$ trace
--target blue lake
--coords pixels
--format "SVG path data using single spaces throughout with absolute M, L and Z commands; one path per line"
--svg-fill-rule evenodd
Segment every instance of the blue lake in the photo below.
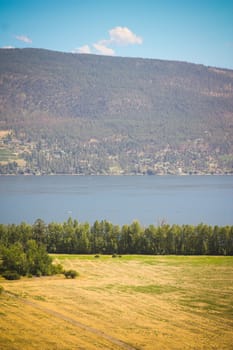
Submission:
M 87 221 L 92 224 L 95 220 L 105 219 L 115 224 L 121 224 L 130 223 L 137 218 L 143 225 L 157 224 L 164 220 L 170 224 L 195 224 L 204 223 L 214 225 L 233 225 L 233 176 L 97 176 L 43 176 L 39 177 L 29 176 L 0 176 L 0 223 L 20 223 L 22 220 L 32 224 L 36 219 L 41 218 L 47 223 L 53 221 L 62 222 L 70 217 L 82 222 Z

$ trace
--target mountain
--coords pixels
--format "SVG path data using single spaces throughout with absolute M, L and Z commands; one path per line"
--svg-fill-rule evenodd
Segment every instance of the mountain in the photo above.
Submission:
M 229 70 L 182 62 L 135 58 L 109 57 L 94 55 L 64 53 L 38 49 L 0 49 L 0 173 L 30 173 L 40 174 L 63 173 L 92 174 L 136 174 L 231 173 L 233 168 L 233 71 Z

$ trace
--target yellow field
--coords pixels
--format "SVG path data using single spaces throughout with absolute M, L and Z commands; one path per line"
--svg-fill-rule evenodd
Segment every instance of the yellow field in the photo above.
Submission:
M 35 278 L 25 278 L 18 281 L 0 281 L 5 291 L 0 297 L 0 349 L 58 349 L 94 349 L 183 349 L 233 349 L 233 257 L 218 257 L 126 256 L 115 258 L 104 256 L 97 258 L 90 256 L 62 256 L 55 256 L 56 261 L 61 261 L 66 269 L 76 269 L 81 275 L 75 280 L 66 279 L 62 276 Z

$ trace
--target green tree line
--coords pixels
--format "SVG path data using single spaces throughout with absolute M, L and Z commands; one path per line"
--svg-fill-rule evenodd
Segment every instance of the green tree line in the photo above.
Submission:
M 95 221 L 91 226 L 88 222 L 80 223 L 76 220 L 70 218 L 62 223 L 53 222 L 46 224 L 43 220 L 39 219 L 32 225 L 26 223 L 5 225 L 0 224 L 0 254 L 5 249 L 9 249 L 13 246 L 20 245 L 24 251 L 31 239 L 39 247 L 46 247 L 47 253 L 86 254 L 150 254 L 154 255 L 161 254 L 194 255 L 233 255 L 233 226 L 210 226 L 202 223 L 196 226 L 190 225 L 171 225 L 163 223 L 158 226 L 151 225 L 144 227 L 137 221 L 121 226 L 113 224 L 107 220 Z

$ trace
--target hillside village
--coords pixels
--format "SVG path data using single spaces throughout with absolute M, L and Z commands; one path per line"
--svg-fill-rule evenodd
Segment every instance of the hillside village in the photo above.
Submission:
M 76 146 L 78 157 L 72 157 L 70 150 L 59 148 L 58 144 L 51 147 L 43 140 L 39 145 L 31 141 L 16 138 L 12 131 L 2 131 L 0 134 L 0 174 L 20 174 L 28 175 L 61 174 L 96 175 L 172 175 L 233 174 L 233 169 L 231 163 L 233 157 L 229 157 L 228 166 L 224 166 L 221 157 L 218 157 L 219 149 L 212 153 L 209 149 L 208 143 L 203 139 L 198 139 L 184 143 L 175 149 L 168 144 L 162 150 L 154 151 L 153 145 L 149 145 L 143 150 L 132 149 L 123 154 L 105 154 L 99 163 L 98 152 L 100 148 L 106 149 L 105 142 L 109 145 L 122 142 L 122 137 L 108 138 L 101 140 L 95 139 L 91 139 L 84 143 Z

